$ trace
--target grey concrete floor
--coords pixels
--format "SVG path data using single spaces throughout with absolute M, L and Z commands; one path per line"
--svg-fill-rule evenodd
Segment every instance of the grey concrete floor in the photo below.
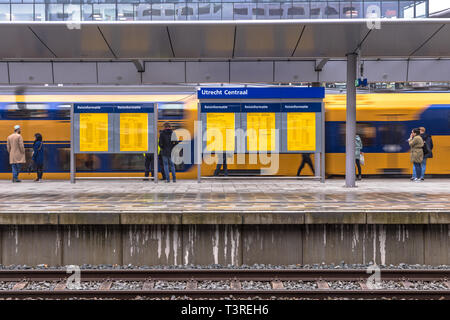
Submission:
M 181 180 L 176 183 L 167 184 L 161 181 L 157 184 L 151 181 L 127 180 L 81 180 L 72 185 L 67 181 L 45 181 L 39 184 L 29 180 L 14 184 L 9 181 L 0 181 L 0 212 L 54 212 L 77 211 L 103 211 L 112 212 L 133 211 L 146 212 L 189 211 L 287 211 L 294 212 L 317 211 L 428 211 L 450 211 L 450 179 L 431 179 L 418 183 L 413 182 L 407 179 L 368 179 L 357 182 L 357 188 L 345 188 L 343 179 L 327 180 L 325 184 L 312 180 L 285 180 L 277 179 L 245 180 L 205 180 L 200 183 L 188 180 Z

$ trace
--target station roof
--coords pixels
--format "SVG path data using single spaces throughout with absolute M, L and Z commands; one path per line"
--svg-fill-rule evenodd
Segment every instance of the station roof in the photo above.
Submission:
M 0 22 L 0 58 L 14 60 L 45 60 L 74 59 L 78 60 L 157 59 L 165 60 L 172 59 L 289 59 L 318 58 L 342 58 L 360 48 L 362 57 L 387 58 L 445 58 L 450 56 L 450 19 L 380 19 L 380 29 L 369 29 L 367 20 L 353 19 L 351 20 L 296 20 L 232 21 L 179 21 L 85 22 L 69 24 L 65 22 Z

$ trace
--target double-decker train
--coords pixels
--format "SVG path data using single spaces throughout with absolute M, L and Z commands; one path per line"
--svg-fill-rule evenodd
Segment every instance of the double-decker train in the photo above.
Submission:
M 170 122 L 175 129 L 187 129 L 194 138 L 194 122 L 197 118 L 197 101 L 195 91 L 157 94 L 119 93 L 68 93 L 64 94 L 56 93 L 17 95 L 0 95 L 0 179 L 11 179 L 11 170 L 5 141 L 17 123 L 21 126 L 26 150 L 27 161 L 31 161 L 31 149 L 35 133 L 41 133 L 46 147 L 45 152 L 44 179 L 69 179 L 70 155 L 70 109 L 73 103 L 87 102 L 108 103 L 133 102 L 158 102 L 158 126 L 160 130 L 164 122 Z M 363 168 L 363 175 L 394 174 L 409 174 L 411 170 L 407 140 L 412 128 L 423 126 L 433 137 L 434 147 L 433 151 L 434 157 L 427 164 L 427 174 L 445 175 L 450 173 L 450 93 L 378 93 L 357 95 L 357 132 L 362 138 L 365 161 Z M 345 110 L 346 98 L 345 94 L 327 94 L 324 100 L 326 113 L 326 172 L 328 176 L 345 174 Z M 76 154 L 77 176 L 92 177 L 143 177 L 144 167 L 144 156 L 140 154 L 125 154 Z M 279 168 L 276 175 L 285 176 L 294 176 L 301 161 L 301 154 L 279 154 Z M 233 164 L 228 164 L 229 174 L 251 175 L 260 173 L 264 165 L 260 163 L 252 164 L 237 164 L 235 160 Z M 177 166 L 177 178 L 194 179 L 197 174 L 196 166 L 183 163 Z M 216 165 L 203 163 L 202 168 L 202 175 L 212 175 Z M 34 179 L 34 174 L 21 173 L 20 179 Z M 311 170 L 307 167 L 302 171 L 302 175 L 312 175 Z

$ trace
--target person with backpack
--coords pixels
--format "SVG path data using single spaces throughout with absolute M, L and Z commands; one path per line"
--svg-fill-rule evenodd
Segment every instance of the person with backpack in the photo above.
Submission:
M 166 122 L 164 125 L 164 130 L 160 132 L 159 145 L 161 149 L 161 153 L 162 157 L 164 170 L 166 177 L 166 182 L 169 183 L 170 181 L 170 171 L 172 174 L 172 178 L 174 183 L 176 182 L 176 178 L 175 167 L 173 162 L 171 158 L 172 150 L 176 144 L 178 144 L 176 135 L 172 129 L 170 124 Z M 174 139 L 171 138 L 174 136 Z
M 420 135 L 420 129 L 416 128 L 412 130 L 410 137 L 408 140 L 411 150 L 411 161 L 413 164 L 416 173 L 416 177 L 413 179 L 412 180 L 416 182 L 420 182 L 421 181 L 418 177 L 420 177 L 422 169 L 421 168 L 421 164 L 423 160 L 424 156 L 423 153 L 423 149 L 424 143 Z
M 410 179 L 413 180 L 416 178 L 421 179 L 419 180 L 424 181 L 424 177 L 426 168 L 427 159 L 429 158 L 433 158 L 433 152 L 432 154 L 433 145 L 432 136 L 426 133 L 425 134 L 426 130 L 423 126 L 419 128 L 420 132 L 420 135 L 424 143 L 423 149 L 424 155 L 423 162 L 422 160 L 421 167 L 421 175 L 418 177 L 416 174 L 415 169 L 413 169 L 413 177 Z

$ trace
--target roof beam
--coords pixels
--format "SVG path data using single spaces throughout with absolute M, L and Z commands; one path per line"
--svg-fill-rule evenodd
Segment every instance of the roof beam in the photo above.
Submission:
M 315 71 L 318 72 L 322 71 L 322 70 L 325 65 L 329 60 L 329 58 L 324 58 L 326 59 L 316 60 L 315 69 Z

